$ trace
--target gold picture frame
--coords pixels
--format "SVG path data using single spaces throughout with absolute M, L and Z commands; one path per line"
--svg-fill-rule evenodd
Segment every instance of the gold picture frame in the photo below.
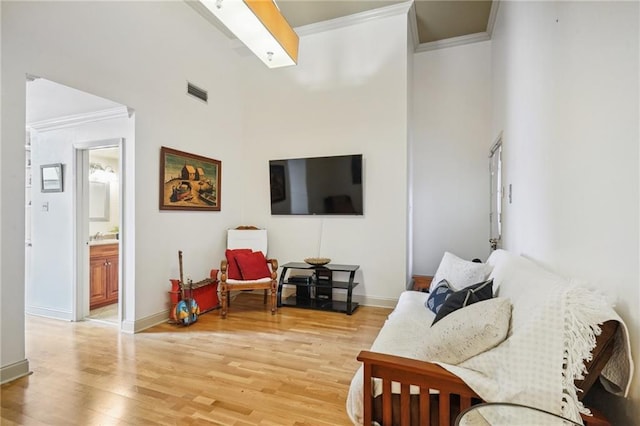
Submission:
M 160 165 L 159 205 L 160 210 L 180 210 L 221 211 L 221 161 L 161 146 Z

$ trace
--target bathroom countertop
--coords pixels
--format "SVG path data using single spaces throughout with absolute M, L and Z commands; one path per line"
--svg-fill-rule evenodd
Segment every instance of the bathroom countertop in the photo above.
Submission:
M 101 245 L 114 244 L 118 244 L 120 240 L 116 239 L 103 239 L 101 240 L 93 240 L 89 242 L 89 245 L 92 246 Z

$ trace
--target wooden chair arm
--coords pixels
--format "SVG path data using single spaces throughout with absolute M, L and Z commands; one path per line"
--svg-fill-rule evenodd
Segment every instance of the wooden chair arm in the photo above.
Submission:
M 275 280 L 277 277 L 278 263 L 277 259 L 267 259 L 267 263 L 270 265 L 271 269 L 271 276 L 272 280 Z
M 435 363 L 391 355 L 367 351 L 361 351 L 357 357 L 358 361 L 380 368 L 390 369 L 398 372 L 399 376 L 406 374 L 417 378 L 421 375 L 422 379 L 414 380 L 409 379 L 413 384 L 418 385 L 426 382 L 431 389 L 438 389 L 442 387 L 459 392 L 466 395 L 479 398 L 475 392 L 461 379 L 457 376 Z
M 270 263 L 271 266 L 273 270 L 277 270 L 278 268 L 278 263 L 277 259 L 266 259 L 268 263 Z
M 385 426 L 396 425 L 409 426 L 413 424 L 431 424 L 441 426 L 449 426 L 451 422 L 459 412 L 471 406 L 474 401 L 481 401 L 480 397 L 458 377 L 434 363 L 397 356 L 366 351 L 361 351 L 356 359 L 363 362 L 363 424 L 368 425 L 374 420 Z M 374 414 L 374 399 L 371 386 L 373 378 L 382 379 L 382 394 L 379 414 Z M 411 406 L 412 397 L 410 390 L 412 385 L 419 387 L 419 399 L 417 417 L 412 420 L 413 416 Z M 436 406 L 431 407 L 431 390 L 438 390 Z M 400 383 L 400 395 L 392 394 L 392 382 Z M 452 407 L 453 395 L 456 395 L 457 406 Z

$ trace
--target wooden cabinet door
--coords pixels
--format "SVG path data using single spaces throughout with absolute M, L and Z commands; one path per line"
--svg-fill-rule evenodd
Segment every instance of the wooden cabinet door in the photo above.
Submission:
M 106 295 L 107 299 L 111 302 L 118 302 L 118 278 L 119 268 L 118 255 L 107 257 L 107 266 L 108 270 L 106 288 Z
M 118 244 L 107 244 L 105 245 L 97 245 L 90 247 L 90 309 L 94 309 L 117 302 L 118 300 L 118 277 L 119 271 L 118 248 Z
M 93 308 L 105 302 L 107 298 L 107 276 L 108 274 L 106 262 L 106 258 L 102 257 L 96 257 L 90 259 L 90 307 Z

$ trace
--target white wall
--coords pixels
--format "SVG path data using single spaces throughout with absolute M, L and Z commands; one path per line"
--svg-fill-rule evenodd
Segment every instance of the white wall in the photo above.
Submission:
M 486 259 L 489 252 L 489 187 L 488 154 L 494 137 L 490 131 L 491 105 L 491 41 L 415 54 L 413 74 L 413 141 L 412 145 L 413 213 L 413 273 L 433 276 L 445 250 L 467 259 L 478 258 Z
M 7 86 L 6 57 L 5 39 L 6 29 L 4 8 L 0 2 L 0 52 L 0 88 L 2 93 L 0 105 L 0 127 L 2 143 L 0 143 L 0 292 L 0 383 L 29 373 L 29 364 L 25 357 L 24 316 L 24 286 L 18 284 L 24 282 L 24 212 L 16 214 L 19 209 L 24 209 L 24 191 L 17 192 L 16 188 L 25 188 L 25 158 L 24 147 L 25 139 L 24 130 L 15 136 L 15 144 L 4 144 L 9 134 L 7 123 L 24 121 L 24 108 L 9 108 L 6 98 L 24 95 L 24 87 L 16 86 Z
M 252 56 L 243 60 L 245 109 L 244 140 L 245 173 L 244 216 L 248 222 L 269 229 L 269 254 L 284 263 L 318 255 L 318 249 L 321 243 L 321 256 L 330 257 L 334 263 L 361 265 L 356 278 L 361 284 L 354 291 L 358 298 L 374 304 L 392 304 L 405 286 L 406 247 L 407 123 L 407 81 L 406 13 L 302 37 L 300 41 L 300 61 L 296 67 L 269 71 Z M 273 159 L 336 155 L 363 154 L 364 216 L 270 216 L 268 160 Z
M 210 268 L 218 266 L 223 254 L 225 229 L 236 224 L 241 216 L 242 195 L 232 196 L 243 183 L 241 170 L 227 165 L 241 162 L 242 153 L 237 147 L 241 142 L 240 103 L 238 99 L 237 55 L 229 49 L 225 37 L 184 2 L 88 2 L 50 3 L 2 2 L 2 166 L 0 170 L 2 190 L 2 367 L 24 360 L 24 324 L 22 320 L 24 305 L 24 207 L 22 191 L 16 197 L 14 188 L 24 188 L 25 74 L 30 73 L 127 105 L 136 111 L 135 145 L 127 157 L 127 179 L 133 180 L 135 189 L 125 193 L 135 202 L 132 216 L 123 218 L 132 238 L 130 245 L 136 268 L 124 272 L 134 281 L 135 292 L 126 313 L 131 330 L 160 319 L 168 305 L 169 278 L 178 276 L 177 250 L 184 250 L 185 270 L 194 277 L 206 277 Z M 222 211 L 218 213 L 206 212 L 159 212 L 158 205 L 159 151 L 163 145 L 222 160 Z M 207 105 L 185 95 L 187 79 L 210 91 L 212 101 Z
M 73 320 L 74 288 L 76 284 L 76 254 L 75 193 L 76 174 L 75 165 L 75 145 L 82 142 L 97 141 L 124 137 L 129 144 L 134 144 L 134 119 L 125 117 L 81 124 L 76 126 L 46 131 L 32 131 L 32 171 L 33 175 L 31 220 L 32 232 L 31 262 L 32 268 L 26 287 L 26 312 L 34 314 L 69 320 Z M 64 170 L 64 191 L 59 193 L 41 193 L 40 188 L 40 165 L 62 162 Z M 128 318 L 125 314 L 125 320 L 133 321 L 134 317 Z
M 563 274 L 585 279 L 605 293 L 617 305 L 616 309 L 629 327 L 636 364 L 640 360 L 639 195 L 639 6 L 638 2 L 503 2 L 500 7 L 493 40 L 493 134 L 504 129 L 503 150 L 505 185 L 513 184 L 513 204 L 504 203 L 504 247 L 532 258 Z M 636 368 L 629 401 L 612 400 L 603 396 L 596 401 L 614 424 L 635 424 L 640 416 L 640 371 Z

